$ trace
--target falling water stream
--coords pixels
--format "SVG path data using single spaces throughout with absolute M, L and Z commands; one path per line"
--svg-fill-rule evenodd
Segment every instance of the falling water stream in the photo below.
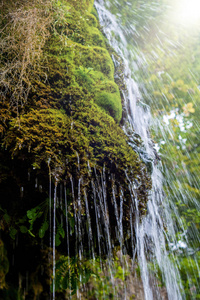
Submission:
M 117 22 L 117 18 L 113 15 L 105 8 L 105 4 L 103 0 L 96 0 L 95 5 L 103 31 L 110 44 L 123 59 L 124 65 L 124 73 L 128 94 L 124 91 L 124 98 L 125 106 L 128 116 L 127 116 L 129 124 L 135 133 L 142 138 L 144 149 L 143 153 L 140 149 L 140 156 L 147 164 L 150 163 L 152 168 L 152 190 L 149 198 L 147 216 L 141 220 L 136 212 L 135 224 L 137 256 L 140 267 L 144 290 L 146 300 L 157 299 L 163 299 L 155 284 L 153 284 L 151 277 L 148 271 L 148 262 L 152 262 L 154 265 L 158 265 L 161 271 L 163 280 L 165 284 L 167 292 L 167 298 L 173 300 L 184 299 L 184 295 L 181 291 L 181 287 L 178 283 L 180 282 L 180 277 L 177 266 L 172 263 L 168 256 L 167 243 L 172 239 L 170 235 L 174 233 L 173 224 L 171 217 L 171 211 L 164 207 L 160 208 L 164 200 L 163 189 L 163 181 L 161 172 L 157 163 L 156 153 L 149 133 L 149 128 L 151 121 L 151 116 L 149 107 L 141 102 L 141 96 L 136 83 L 131 76 L 131 72 L 129 67 L 130 63 L 128 59 L 127 43 L 122 30 Z M 136 211 L 138 211 L 136 198 L 134 208 Z M 173 235 L 173 242 L 177 239 Z M 126 126 L 123 130 L 127 133 Z M 164 221 L 164 214 L 167 221 Z M 167 230 L 163 228 L 167 226 Z

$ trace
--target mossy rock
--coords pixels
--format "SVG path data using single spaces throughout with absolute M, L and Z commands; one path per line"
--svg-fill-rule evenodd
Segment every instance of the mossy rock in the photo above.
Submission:
M 109 167 L 112 161 L 120 165 L 120 171 L 129 168 L 141 177 L 140 170 L 144 168 L 139 166 L 140 162 L 138 156 L 126 143 L 126 136 L 116 123 L 120 122 L 122 115 L 122 107 L 119 89 L 114 80 L 114 64 L 103 40 L 102 35 L 97 29 L 96 18 L 90 14 L 92 1 L 81 1 L 80 7 L 76 0 L 67 1 L 60 1 L 56 5 L 67 11 L 62 20 L 54 23 L 62 32 L 62 36 L 58 30 L 52 33 L 44 50 L 45 61 L 48 69 L 48 81 L 44 83 L 38 80 L 34 82 L 34 87 L 27 103 L 20 112 L 19 119 L 9 115 L 6 125 L 7 130 L 2 139 L 2 144 L 7 147 L 14 157 L 19 157 L 28 155 L 35 167 L 40 168 L 42 163 L 50 160 L 52 169 L 60 168 L 59 176 L 73 171 L 66 164 L 66 159 L 70 162 L 71 166 L 76 165 L 76 152 L 82 159 L 82 173 L 86 172 L 86 159 L 102 167 L 106 161 Z M 84 45 L 73 37 L 73 32 L 79 32 L 85 41 L 92 41 L 91 36 L 98 36 L 101 46 L 91 45 Z M 70 129 L 73 123 L 73 132 Z M 90 19 L 87 25 L 87 18 Z
M 32 82 L 32 88 L 26 101 L 14 108 L 8 95 L 1 104 L 0 143 L 1 147 L 0 154 L 1 159 L 0 170 L 0 193 L 4 196 L 1 204 L 10 216 L 13 227 L 19 235 L 19 244 L 23 253 L 30 249 L 30 256 L 32 260 L 33 245 L 40 250 L 41 239 L 37 234 L 53 207 L 47 205 L 44 215 L 40 208 L 44 203 L 49 204 L 53 188 L 58 187 L 59 201 L 57 218 L 64 214 L 64 204 L 61 190 L 66 187 L 67 202 L 69 206 L 69 216 L 74 223 L 74 212 L 72 208 L 80 201 L 82 205 L 81 218 L 84 222 L 84 236 L 88 231 L 88 224 L 85 200 L 85 195 L 87 191 L 89 209 L 91 213 L 91 223 L 97 245 L 97 239 L 95 235 L 96 226 L 95 219 L 93 185 L 105 180 L 104 189 L 99 187 L 99 194 L 105 193 L 111 220 L 110 227 L 113 245 L 118 243 L 116 229 L 115 209 L 113 205 L 112 190 L 114 180 L 116 191 L 116 200 L 119 206 L 121 193 L 123 189 L 123 224 L 124 236 L 128 236 L 130 221 L 130 209 L 132 202 L 130 191 L 130 182 L 138 184 L 133 193 L 138 197 L 138 206 L 142 216 L 145 210 L 151 183 L 145 164 L 140 160 L 139 156 L 128 144 L 127 137 L 119 124 L 122 116 L 122 106 L 119 88 L 115 81 L 116 77 L 116 71 L 121 72 L 121 63 L 116 68 L 111 58 L 114 50 L 109 48 L 102 33 L 98 30 L 99 25 L 92 9 L 93 1 L 89 0 L 60 0 L 55 3 L 53 16 L 57 16 L 50 30 L 50 35 L 43 50 L 43 56 L 41 60 L 41 68 L 36 70 L 38 75 Z M 20 232 L 21 222 L 25 222 L 27 229 L 30 224 L 26 212 L 38 206 L 41 219 L 36 221 L 34 232 L 24 233 Z M 22 273 L 25 278 L 28 265 L 21 262 L 16 268 L 16 281 L 18 285 L 18 274 Z M 75 248 L 76 235 L 71 227 L 70 242 L 70 250 L 74 254 Z M 65 241 L 56 248 L 61 252 L 67 251 Z M 45 235 L 42 244 L 49 248 L 49 236 Z M 9 227 L 7 223 L 7 228 L 3 229 L 5 235 L 9 241 Z M 84 247 L 88 251 L 88 237 L 86 237 Z M 102 239 L 106 245 L 106 239 L 102 231 Z M 119 76 L 116 81 L 121 83 L 123 78 Z M 70 188 L 73 182 L 75 191 Z M 43 299 L 49 299 L 48 293 Z M 9 257 L 11 262 L 12 252 Z
M 141 171 L 139 157 L 126 142 L 126 137 L 121 128 L 117 126 L 113 118 L 109 116 L 96 105 L 92 102 L 86 102 L 82 99 L 76 101 L 76 106 L 72 105 L 73 116 L 67 116 L 64 110 L 50 109 L 31 110 L 27 113 L 23 114 L 17 122 L 15 118 L 10 122 L 10 128 L 5 135 L 3 145 L 12 152 L 12 157 L 21 157 L 28 155 L 30 160 L 35 168 L 40 168 L 43 162 L 50 165 L 51 169 L 58 172 L 58 177 L 64 174 L 73 173 L 77 170 L 77 153 L 79 154 L 82 174 L 87 176 L 87 161 L 89 160 L 92 166 L 97 164 L 100 168 L 106 163 L 108 168 L 115 162 L 119 167 L 119 174 L 128 168 L 128 173 L 135 172 L 131 176 L 135 178 Z M 121 179 L 123 182 L 123 174 Z
M 9 114 L 4 113 L 9 117 L 3 127 L 7 130 L 2 138 L 2 145 L 6 146 L 11 152 L 13 157 L 29 156 L 32 164 L 40 169 L 42 163 L 50 160 L 52 169 L 60 169 L 59 176 L 73 171 L 66 164 L 66 159 L 70 162 L 71 166 L 76 165 L 76 152 L 82 159 L 82 173 L 86 172 L 86 159 L 102 167 L 106 161 L 108 169 L 112 161 L 120 165 L 120 170 L 129 169 L 139 176 L 143 176 L 140 172 L 144 167 L 142 163 L 140 169 L 138 156 L 126 143 L 126 137 L 121 128 L 115 124 L 120 122 L 122 115 L 122 107 L 119 89 L 114 80 L 115 67 L 101 33 L 97 30 L 96 18 L 90 14 L 92 1 L 81 1 L 80 6 L 76 0 L 72 0 L 67 2 L 63 1 L 57 2 L 57 6 L 67 10 L 64 16 L 54 23 L 58 27 L 56 32 L 52 32 L 44 50 L 45 61 L 48 72 L 48 82 L 34 81 L 34 88 L 31 93 L 27 104 L 19 111 L 20 115 L 17 119 Z M 78 32 L 85 41 L 92 42 L 94 34 L 99 42 L 99 46 L 78 42 L 77 37 Z M 70 129 L 73 123 L 73 132 Z M 90 19 L 87 25 L 87 18 Z

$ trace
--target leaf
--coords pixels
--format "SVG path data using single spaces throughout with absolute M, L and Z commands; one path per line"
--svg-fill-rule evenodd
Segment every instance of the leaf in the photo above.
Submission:
M 17 230 L 13 227 L 10 228 L 10 233 L 9 233 L 11 238 L 14 239 L 15 239 L 16 233 L 17 235 Z
M 9 215 L 8 214 L 4 214 L 3 216 L 4 220 L 8 223 L 10 223 L 10 219 L 11 219 Z
M 62 256 L 60 260 L 56 262 L 56 269 L 60 269 L 63 265 L 65 262 L 66 261 L 62 260 Z
M 26 214 L 24 217 L 18 220 L 19 221 L 15 223 L 20 224 L 21 222 L 21 224 L 25 222 L 26 222 L 27 218 L 26 219 Z
M 56 278 L 55 285 L 55 291 L 58 291 L 61 287 L 61 282 L 60 284 L 61 278 L 60 276 L 55 276 L 60 278 Z M 53 292 L 53 283 L 51 287 L 51 292 Z
M 72 291 L 72 295 L 74 295 L 75 294 L 78 287 L 78 285 L 77 278 L 74 276 L 72 276 L 71 281 Z
M 25 226 L 20 226 L 20 229 L 21 233 L 27 233 L 28 231 L 27 227 Z
M 55 243 L 56 247 L 57 247 L 61 244 L 60 235 L 58 231 L 55 237 Z
M 74 217 L 69 216 L 71 217 L 69 217 L 70 230 L 70 234 L 71 236 L 74 232 L 75 222 Z
M 67 272 L 64 277 L 62 281 L 62 288 L 65 289 L 69 288 L 69 284 L 70 282 L 69 277 L 69 273 Z
M 27 213 L 27 217 L 30 219 L 34 219 L 36 216 L 36 209 L 35 208 L 31 210 L 28 210 Z
M 42 238 L 44 237 L 45 233 L 49 227 L 49 223 L 46 221 L 45 220 L 41 227 L 39 231 L 39 237 Z
M 63 228 L 63 226 L 62 228 L 60 224 L 59 229 L 60 230 L 58 230 L 60 235 L 61 235 L 62 238 L 66 237 L 65 236 L 65 232 Z
M 82 284 L 86 284 L 89 280 L 91 276 L 91 270 L 90 270 L 86 268 L 85 267 L 85 272 L 84 272 L 82 280 Z

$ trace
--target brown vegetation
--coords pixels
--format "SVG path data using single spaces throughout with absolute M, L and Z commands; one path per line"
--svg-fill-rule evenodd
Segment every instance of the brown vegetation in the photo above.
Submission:
M 49 27 L 52 21 L 51 10 L 51 2 L 47 0 L 36 0 L 27 4 L 20 1 L 16 3 L 5 3 L 8 2 L 3 0 L 1 10 L 2 8 L 3 18 L 1 15 L 0 34 L 1 32 L 0 47 L 0 84 L 1 96 L 3 100 L 9 95 L 11 106 L 18 110 L 18 104 L 23 105 L 27 100 L 30 90 L 33 86 L 34 79 L 42 78 L 41 76 L 45 77 L 46 69 L 42 70 L 41 59 L 43 48 L 47 39 L 50 34 Z

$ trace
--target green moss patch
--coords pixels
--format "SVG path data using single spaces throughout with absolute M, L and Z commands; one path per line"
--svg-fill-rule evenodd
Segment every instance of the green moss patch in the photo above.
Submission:
M 105 110 L 105 111 L 109 112 L 112 117 L 119 123 L 122 117 L 122 108 L 121 99 L 118 87 L 114 82 L 110 81 L 111 82 L 108 81 L 103 84 L 99 85 L 96 89 L 97 90 L 95 94 L 95 103 Z

